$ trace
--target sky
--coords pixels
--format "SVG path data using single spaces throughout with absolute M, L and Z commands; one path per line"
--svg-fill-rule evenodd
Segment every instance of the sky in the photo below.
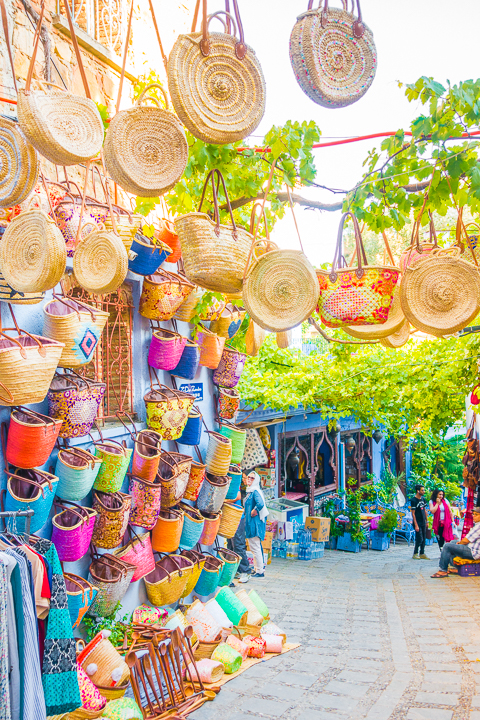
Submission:
M 260 142 L 262 136 L 273 124 L 280 125 L 289 120 L 314 120 L 322 131 L 322 138 L 339 138 L 408 128 L 412 119 L 422 112 L 421 104 L 408 102 L 397 82 L 412 83 L 424 74 L 444 83 L 448 79 L 453 83 L 479 76 L 478 28 L 480 21 L 480 0 L 390 0 L 361 0 L 362 17 L 373 33 L 378 54 L 378 68 L 373 84 L 363 98 L 347 108 L 337 109 L 322 108 L 309 99 L 297 84 L 289 59 L 289 37 L 298 15 L 307 10 L 308 0 L 239 0 L 246 41 L 257 53 L 265 76 L 267 97 L 265 115 L 254 136 Z M 329 187 L 349 189 L 361 178 L 363 161 L 369 150 L 382 140 L 370 140 L 348 145 L 315 150 L 318 183 Z M 340 214 L 307 210 L 296 207 L 305 253 L 314 264 L 332 260 Z M 275 226 L 272 239 L 282 247 L 298 248 L 298 241 L 291 216 L 288 212 L 286 218 Z M 336 202 L 341 196 L 313 188 L 300 191 L 305 196 L 325 202 Z M 330 0 L 331 5 L 340 6 L 340 0 Z M 215 11 L 214 3 L 210 0 L 209 12 Z

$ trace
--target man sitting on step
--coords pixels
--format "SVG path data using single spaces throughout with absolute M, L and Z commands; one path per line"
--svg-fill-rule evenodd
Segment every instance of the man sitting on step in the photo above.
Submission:
M 442 550 L 439 563 L 440 570 L 431 576 L 433 578 L 439 578 L 446 577 L 450 574 L 458 574 L 458 569 L 453 566 L 453 559 L 457 557 L 469 560 L 480 560 L 480 507 L 473 508 L 473 519 L 475 524 L 465 537 L 457 543 L 453 542 L 446 543 Z M 452 565 L 451 569 L 448 565 Z

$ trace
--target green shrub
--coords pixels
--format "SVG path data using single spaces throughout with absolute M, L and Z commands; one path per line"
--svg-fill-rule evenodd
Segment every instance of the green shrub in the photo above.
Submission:
M 391 533 L 397 527 L 398 519 L 397 511 L 394 509 L 389 509 L 384 512 L 378 524 L 378 531 L 386 533 Z

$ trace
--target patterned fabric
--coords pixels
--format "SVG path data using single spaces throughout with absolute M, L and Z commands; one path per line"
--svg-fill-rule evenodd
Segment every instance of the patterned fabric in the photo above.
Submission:
M 76 651 L 69 611 L 65 583 L 62 570 L 55 547 L 50 541 L 43 539 L 38 539 L 34 546 L 35 550 L 45 558 L 51 566 L 52 570 L 51 602 L 46 631 L 42 679 L 47 710 L 47 715 L 55 715 L 71 711 L 81 706 L 81 702 L 76 665 Z
M 247 356 L 244 353 L 225 347 L 222 354 L 219 365 L 213 374 L 213 383 L 218 386 L 233 388 L 237 385 L 243 372 Z
M 267 464 L 268 460 L 263 444 L 257 430 L 255 429 L 246 429 L 246 438 L 245 449 L 241 464 L 242 468 L 249 470 L 259 465 Z
M 169 614 L 164 608 L 152 607 L 144 603 L 136 608 L 133 612 L 132 619 L 132 623 L 159 624 L 164 626 Z
M 96 446 L 95 451 L 96 457 L 102 458 L 102 463 L 94 483 L 94 489 L 100 491 L 113 493 L 118 491 L 122 486 L 130 461 L 134 449 L 126 449 L 120 454 L 116 454 L 109 452 L 105 452 L 101 446 Z
M 63 420 L 59 436 L 63 438 L 82 437 L 90 431 L 104 397 L 106 387 L 105 383 L 90 383 L 89 387 L 79 390 L 75 389 L 60 391 L 49 391 L 47 395 L 48 403 L 48 415 L 53 418 Z
M 118 510 L 112 510 L 106 509 L 100 501 L 99 497 L 95 492 L 93 503 L 93 507 L 98 513 L 95 519 L 95 524 L 92 539 L 93 544 L 104 549 L 112 549 L 118 547 L 126 531 L 128 523 L 132 499 L 130 496 L 123 493 L 117 493 L 121 498 L 123 502 L 122 508 Z
M 193 289 L 193 285 L 173 281 L 156 283 L 151 282 L 148 277 L 144 279 L 139 306 L 139 313 L 144 317 L 155 320 L 168 320 L 172 318 L 177 310 Z
M 77 662 L 77 670 L 81 699 L 83 709 L 93 712 L 100 712 L 105 706 L 107 702 L 106 698 L 102 696 L 99 690 L 90 679 L 87 674 Z
M 166 440 L 177 440 L 182 434 L 185 426 L 187 422 L 189 413 L 193 405 L 194 400 L 193 396 L 189 397 L 174 397 L 167 400 L 155 402 L 148 400 L 148 393 L 145 397 L 145 401 L 147 416 L 147 426 L 155 430 Z
M 139 707 L 135 701 L 129 698 L 124 697 L 108 702 L 101 716 L 113 720 L 142 720 L 143 715 Z
M 7 612 L 7 573 L 4 565 L 0 560 L 0 720 L 10 720 L 11 716 L 10 709 L 9 676 L 8 643 Z
M 161 505 L 161 484 L 154 484 L 136 477 L 132 477 L 130 481 L 129 490 L 132 500 L 132 507 L 130 515 L 130 521 L 132 525 L 142 527 L 148 530 L 152 530 L 157 521 Z
M 393 298 L 393 293 L 399 277 L 399 270 L 392 268 L 370 268 L 366 267 L 360 279 L 354 269 L 346 271 L 340 270 L 335 273 L 336 279 L 332 280 L 327 272 L 317 271 L 320 290 L 318 308 L 323 324 L 333 328 L 348 325 L 366 325 L 381 324 L 387 321 Z
M 218 404 L 219 406 L 218 414 L 220 418 L 230 420 L 234 419 L 240 404 L 240 397 L 237 392 L 232 390 L 228 394 L 223 388 L 219 388 Z

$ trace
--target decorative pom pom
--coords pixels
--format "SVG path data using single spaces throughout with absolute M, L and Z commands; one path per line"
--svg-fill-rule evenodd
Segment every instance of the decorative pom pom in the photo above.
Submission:
M 87 666 L 86 671 L 89 676 L 91 676 L 95 673 L 97 672 L 98 668 L 97 664 L 93 663 L 92 663 Z
M 122 669 L 121 667 L 117 667 L 112 671 L 111 676 L 112 680 L 115 682 L 121 681 L 120 680 L 122 676 Z
M 101 631 L 103 638 L 105 639 L 109 637 L 110 637 L 112 631 L 105 629 Z

